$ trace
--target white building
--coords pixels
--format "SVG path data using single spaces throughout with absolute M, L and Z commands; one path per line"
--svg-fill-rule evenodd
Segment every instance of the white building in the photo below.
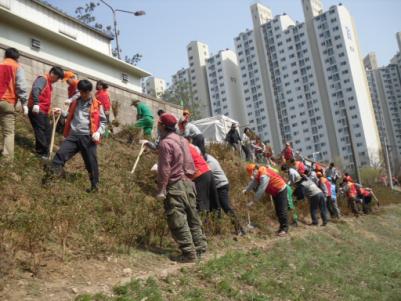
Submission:
M 239 122 L 241 126 L 247 125 L 247 121 L 244 108 L 244 101 L 241 86 L 238 62 L 235 52 L 228 50 L 224 50 L 206 60 L 206 66 L 210 100 L 212 116 L 221 115 L 227 116 Z
M 207 45 L 198 41 L 191 41 L 187 47 L 188 60 L 189 66 L 190 77 L 192 94 L 193 94 L 193 102 L 198 108 L 200 117 L 207 117 L 211 116 L 210 100 L 209 95 L 209 91 L 207 83 L 206 61 L 209 57 L 209 50 Z
M 151 74 L 113 57 L 111 53 L 111 37 L 102 32 L 91 27 L 39 0 L 0 0 L 0 44 L 16 48 L 25 53 L 61 66 L 66 66 L 74 71 L 100 78 L 109 82 L 141 93 L 140 79 Z
M 163 79 L 152 76 L 150 77 L 145 78 L 142 84 L 142 91 L 143 93 L 160 99 L 166 90 L 166 83 Z

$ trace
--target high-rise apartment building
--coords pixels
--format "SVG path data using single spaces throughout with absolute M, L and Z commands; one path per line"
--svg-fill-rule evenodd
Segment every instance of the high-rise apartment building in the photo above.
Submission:
M 211 109 L 212 116 L 219 115 L 223 115 L 228 116 L 239 122 L 243 126 L 247 125 L 247 121 L 244 108 L 244 101 L 242 91 L 238 61 L 237 56 L 232 50 L 223 50 L 206 60 L 206 65 L 207 75 Z
M 152 96 L 156 98 L 160 98 L 164 93 L 166 90 L 166 83 L 163 79 L 152 76 L 144 79 L 142 83 L 142 87 L 143 93 Z
M 371 96 L 375 111 L 377 124 L 378 125 L 380 137 L 383 147 L 387 146 L 392 172 L 398 174 L 401 166 L 401 67 L 395 62 L 383 67 L 378 67 L 377 61 L 374 54 L 372 53 L 365 57 L 364 62 L 368 79 Z
M 207 45 L 198 41 L 191 41 L 187 47 L 188 60 L 189 66 L 189 72 L 191 84 L 191 88 L 193 96 L 193 102 L 197 105 L 200 117 L 207 117 L 211 116 L 211 108 L 210 104 L 209 91 L 207 83 L 206 61 L 209 57 L 209 50 Z

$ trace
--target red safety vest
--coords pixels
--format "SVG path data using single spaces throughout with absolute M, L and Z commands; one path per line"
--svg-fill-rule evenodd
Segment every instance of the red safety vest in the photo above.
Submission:
M 40 111 L 46 114 L 49 114 L 51 105 L 52 91 L 52 84 L 50 80 L 49 76 L 47 76 L 47 82 L 45 86 L 42 90 L 40 95 L 39 96 L 39 107 Z M 34 103 L 32 95 L 32 92 L 31 92 L 28 103 L 28 107 L 31 108 L 33 107 Z M 39 76 L 35 79 L 37 80 L 40 76 Z
M 288 161 L 293 158 L 293 151 L 291 147 L 286 147 L 283 151 L 283 155 L 285 160 Z
M 327 196 L 331 197 L 332 193 L 331 192 L 331 183 L 327 178 L 323 177 L 321 177 L 320 180 L 321 183 L 326 186 L 327 190 L 328 191 Z
M 255 177 L 257 183 L 261 183 L 260 182 L 261 177 L 265 175 L 269 177 L 269 183 L 266 189 L 266 193 L 267 193 L 275 197 L 285 188 L 286 184 L 286 183 L 283 178 L 271 169 L 263 166 L 261 167 L 260 167 Z
M 68 90 L 68 98 L 70 98 L 74 96 L 77 92 L 77 88 L 79 80 L 73 79 L 71 84 L 69 84 L 68 88 L 67 92 Z
M 348 189 L 348 190 L 346 194 L 348 198 L 356 198 L 357 196 L 357 189 L 355 183 L 349 182 L 347 183 Z
M 96 92 L 96 98 L 100 101 L 103 106 L 105 111 L 110 111 L 111 106 L 109 94 L 107 90 L 105 90 L 101 89 Z
M 295 164 L 296 169 L 298 172 L 298 173 L 302 175 L 303 174 L 305 174 L 306 169 L 304 163 L 300 161 L 296 161 Z
M 99 128 L 100 124 L 100 103 L 96 98 L 92 98 L 92 103 L 90 109 L 90 133 L 92 134 L 96 132 Z M 66 139 L 69 135 L 71 127 L 71 123 L 77 106 L 77 100 L 74 100 L 70 105 L 68 111 L 68 116 L 66 120 L 63 134 Z M 100 139 L 99 141 L 94 143 L 98 144 L 100 143 Z
M 207 163 L 202 156 L 198 151 L 194 145 L 190 144 L 189 143 L 189 147 L 192 158 L 194 162 L 195 167 L 195 171 L 196 169 L 194 176 L 190 179 L 194 180 L 205 173 L 209 171 L 210 171 L 210 169 Z
M 4 100 L 13 105 L 15 105 L 17 100 L 16 89 L 16 76 L 17 70 L 20 66 L 14 59 L 6 58 L 0 65 L 0 100 Z

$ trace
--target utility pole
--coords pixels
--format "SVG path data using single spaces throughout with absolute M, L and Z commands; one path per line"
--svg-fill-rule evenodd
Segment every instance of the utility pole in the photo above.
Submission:
M 100 0 L 103 4 L 107 6 L 112 12 L 113 16 L 113 26 L 116 43 L 117 56 L 119 60 L 120 58 L 120 50 L 118 36 L 117 22 L 116 13 L 118 12 L 122 12 L 132 14 L 135 16 L 140 16 L 145 15 L 145 11 L 134 11 L 136 12 L 118 9 L 115 9 L 105 1 L 104 0 Z
M 346 124 L 349 138 L 351 143 L 351 146 L 353 161 L 355 171 L 357 180 L 359 184 L 362 184 L 362 182 L 358 166 L 358 162 L 356 153 L 356 149 L 354 141 L 348 116 L 347 111 L 348 110 L 344 109 L 344 115 L 346 120 Z
M 390 189 L 393 190 L 393 184 L 391 168 L 389 156 L 389 147 L 387 144 L 387 140 L 385 136 L 384 141 L 384 155 L 386 166 L 388 178 L 389 184 Z

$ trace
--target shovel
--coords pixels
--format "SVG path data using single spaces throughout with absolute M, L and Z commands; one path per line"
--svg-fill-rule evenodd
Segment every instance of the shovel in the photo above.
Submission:
M 250 213 L 248 208 L 247 212 L 248 224 L 246 226 L 247 230 L 251 230 L 255 228 L 251 223 L 250 217 Z
M 59 111 L 57 109 L 53 109 L 52 111 L 52 115 L 53 123 L 51 141 L 49 151 L 49 160 L 51 160 L 53 156 L 53 151 L 55 136 L 56 128 L 58 123 L 61 116 L 61 112 L 58 113 L 56 117 L 55 114 L 55 113 Z
M 131 174 L 133 174 L 136 168 L 140 158 L 142 154 L 145 149 L 145 146 L 146 142 L 142 142 L 140 150 L 136 160 L 133 167 L 131 171 Z

